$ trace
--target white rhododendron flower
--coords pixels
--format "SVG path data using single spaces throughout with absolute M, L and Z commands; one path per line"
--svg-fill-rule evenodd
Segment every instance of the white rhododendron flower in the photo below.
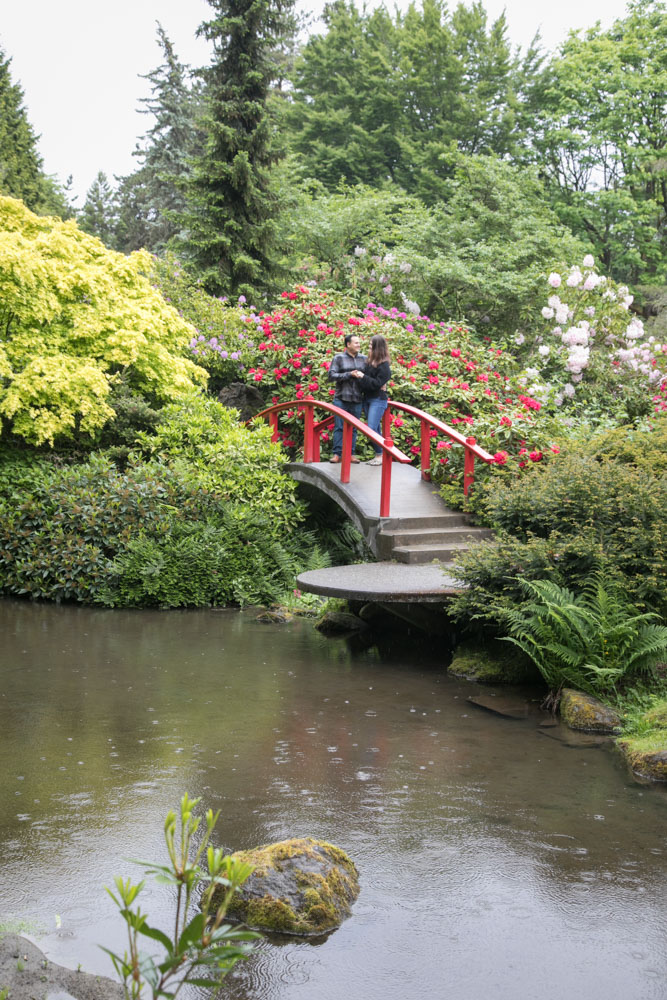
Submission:
M 562 391 L 563 391 L 564 396 L 570 398 L 574 397 L 576 391 L 574 385 L 568 382 L 564 386 Z
M 556 272 L 552 272 L 548 278 L 548 283 L 551 287 L 556 288 L 560 287 L 562 280 L 560 275 Z
M 541 311 L 542 316 L 546 319 L 550 319 L 554 317 L 554 309 L 550 307 L 543 307 Z
M 593 255 L 589 254 L 584 257 L 583 262 L 583 266 L 589 268 L 594 266 L 594 259 Z
M 365 256 L 367 252 L 366 248 L 359 246 L 355 246 L 354 251 L 354 255 L 357 257 L 361 257 Z
M 518 332 L 514 339 L 515 343 L 520 346 L 525 343 L 525 338 L 524 334 Z
M 550 352 L 550 347 L 547 345 L 543 345 L 539 347 L 538 351 L 541 356 L 545 357 L 549 356 Z
M 582 283 L 583 277 L 580 270 L 575 267 L 571 271 L 566 281 L 567 287 L 577 287 Z
M 591 272 L 584 281 L 583 288 L 586 291 L 590 291 L 596 288 L 599 282 L 598 276 Z

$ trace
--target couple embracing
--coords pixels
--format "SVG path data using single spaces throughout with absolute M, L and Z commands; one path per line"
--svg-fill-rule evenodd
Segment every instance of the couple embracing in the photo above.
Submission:
M 370 343 L 370 350 L 367 358 L 360 353 L 361 345 L 360 338 L 355 334 L 347 334 L 345 338 L 345 351 L 334 356 L 327 376 L 335 383 L 334 404 L 358 419 L 365 410 L 368 427 L 379 434 L 383 415 L 386 409 L 388 397 L 384 388 L 391 376 L 390 361 L 386 339 L 380 335 L 373 336 Z M 340 463 L 342 454 L 343 419 L 336 415 L 334 425 L 332 463 Z M 368 464 L 374 466 L 382 465 L 382 452 L 373 441 L 375 456 Z M 355 427 L 352 439 L 352 463 L 358 463 L 359 459 L 354 456 L 357 432 Z

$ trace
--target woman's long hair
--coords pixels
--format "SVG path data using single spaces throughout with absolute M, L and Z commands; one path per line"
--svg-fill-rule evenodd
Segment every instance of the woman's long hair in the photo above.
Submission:
M 374 335 L 370 342 L 370 348 L 368 356 L 368 362 L 374 367 L 378 367 L 382 362 L 390 360 L 387 342 L 384 336 L 380 335 Z

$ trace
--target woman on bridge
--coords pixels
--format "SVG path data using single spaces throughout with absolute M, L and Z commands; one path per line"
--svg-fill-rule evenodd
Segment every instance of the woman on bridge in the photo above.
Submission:
M 388 397 L 384 387 L 391 377 L 390 359 L 387 342 L 384 336 L 376 335 L 371 338 L 369 354 L 362 371 L 358 370 L 352 373 L 353 377 L 360 380 L 359 384 L 364 398 L 363 406 L 369 428 L 380 434 L 382 418 L 388 404 Z M 373 447 L 375 454 L 368 464 L 372 466 L 378 466 L 382 464 L 382 451 L 373 441 Z

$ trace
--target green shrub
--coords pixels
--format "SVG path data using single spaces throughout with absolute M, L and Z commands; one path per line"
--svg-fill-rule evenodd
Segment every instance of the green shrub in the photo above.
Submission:
M 289 536 L 289 551 L 276 537 L 274 520 L 221 495 L 197 479 L 196 471 L 184 464 L 180 471 L 154 462 L 135 461 L 124 473 L 117 470 L 107 457 L 95 455 L 85 465 L 53 471 L 24 486 L 22 494 L 0 498 L 0 587 L 5 594 L 123 606 L 153 605 L 172 606 L 262 602 L 275 599 L 287 587 L 293 586 L 294 575 L 310 557 L 299 558 L 300 550 L 321 561 L 310 536 Z
M 614 694 L 620 686 L 653 677 L 656 664 L 667 649 L 667 627 L 658 624 L 659 616 L 648 613 L 639 614 L 621 595 L 616 587 L 605 583 L 602 573 L 598 572 L 587 581 L 582 594 L 578 595 L 547 580 L 520 582 L 525 600 L 520 608 L 507 610 L 502 619 L 510 634 L 507 640 L 520 648 L 535 663 L 551 691 L 557 692 L 565 685 L 585 691 L 594 696 Z
M 521 576 L 530 580 L 547 578 L 559 585 L 581 590 L 590 572 L 601 565 L 609 577 L 623 583 L 630 600 L 642 609 L 667 614 L 667 484 L 667 474 L 653 475 L 650 471 L 616 461 L 594 459 L 575 453 L 545 467 L 535 467 L 520 480 L 500 485 L 485 498 L 486 517 L 498 533 L 498 541 L 473 548 L 460 561 L 459 576 L 470 587 L 453 601 L 453 613 L 459 618 L 479 617 L 496 630 L 503 610 L 522 602 L 522 593 L 515 578 Z
M 239 423 L 235 411 L 227 409 L 211 397 L 193 394 L 184 402 L 163 407 L 158 425 L 153 433 L 139 433 L 136 440 L 146 455 L 175 470 L 184 478 L 191 476 L 199 483 L 221 495 L 225 500 L 243 504 L 247 511 L 267 521 L 275 538 L 294 531 L 304 518 L 303 506 L 296 500 L 296 483 L 282 472 L 286 457 L 279 447 L 271 443 L 271 432 L 268 426 L 260 422 L 250 430 Z

